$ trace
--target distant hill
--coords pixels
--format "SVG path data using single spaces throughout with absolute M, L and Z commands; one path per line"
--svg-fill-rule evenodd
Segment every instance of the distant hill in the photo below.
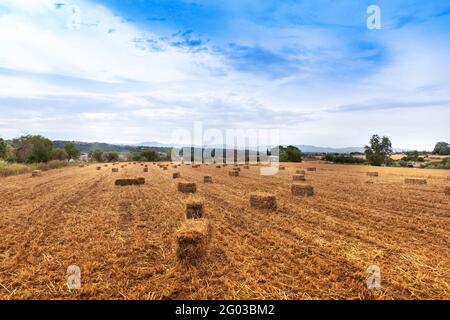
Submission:
M 155 141 L 151 142 L 144 142 L 134 145 L 111 144 L 98 142 L 89 142 L 69 141 L 57 140 L 52 142 L 56 148 L 63 148 L 64 145 L 68 143 L 74 143 L 75 145 L 81 152 L 88 153 L 95 150 L 100 150 L 104 152 L 132 153 L 150 149 L 160 152 L 165 152 L 174 146 L 171 144 L 160 143 Z M 320 147 L 309 145 L 296 145 L 303 153 L 343 153 L 364 152 L 364 147 L 346 147 L 340 148 L 324 147 Z M 402 152 L 406 149 L 394 148 L 394 152 Z M 223 147 L 218 145 L 212 147 L 218 148 Z M 229 150 L 233 147 L 227 146 Z
M 137 144 L 136 145 L 136 146 L 153 147 L 166 148 L 170 148 L 174 146 L 173 144 L 165 144 L 154 141 L 150 142 L 144 142 Z
M 340 148 L 324 147 L 320 147 L 309 145 L 296 145 L 296 147 L 300 149 L 302 152 L 307 153 L 345 153 L 360 152 L 360 153 L 364 152 L 364 148 L 360 147 L 348 147 Z
M 88 142 L 70 141 L 56 140 L 52 142 L 55 148 L 63 148 L 65 144 L 70 143 L 74 143 L 77 149 L 78 149 L 83 153 L 88 153 L 95 150 L 100 150 L 104 152 L 132 153 L 150 149 L 160 152 L 165 152 L 170 148 L 160 147 L 138 146 L 124 145 L 120 145 L 97 142 Z

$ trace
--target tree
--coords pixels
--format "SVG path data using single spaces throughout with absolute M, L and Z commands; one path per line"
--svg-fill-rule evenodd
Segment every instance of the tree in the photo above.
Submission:
M 55 160 L 67 160 L 69 156 L 68 155 L 65 149 L 57 148 L 58 149 L 53 149 L 52 154 L 52 159 Z
M 80 152 L 76 147 L 74 143 L 69 143 L 64 145 L 64 149 L 67 154 L 69 159 L 75 159 L 79 157 L 81 153 Z
M 450 148 L 449 143 L 443 142 L 438 142 L 435 147 L 433 151 L 433 154 L 442 155 L 450 155 Z
M 16 150 L 17 161 L 22 162 L 34 163 L 47 162 L 51 159 L 52 154 L 53 146 L 52 142 L 48 139 L 39 135 L 26 135 L 13 140 L 13 145 Z
M 109 152 L 104 155 L 106 159 L 107 162 L 117 162 L 119 159 L 119 154 L 116 152 Z
M 141 161 L 142 159 L 141 154 L 139 153 L 135 153 L 131 154 L 131 160 L 134 161 Z
M 141 152 L 141 157 L 145 159 L 147 161 L 156 161 L 160 160 L 160 157 L 158 153 L 154 150 L 146 150 Z
M 15 150 L 13 146 L 7 143 L 6 146 L 5 156 L 4 159 L 9 162 L 16 162 L 17 160 Z
M 279 161 L 282 162 L 302 162 L 302 158 L 303 156 L 301 152 L 297 147 L 291 145 L 287 147 L 279 146 Z
M 5 159 L 6 158 L 6 154 L 7 144 L 1 137 L 0 139 L 0 157 L 1 159 Z
M 102 151 L 97 149 L 98 150 L 94 150 L 91 154 L 91 158 L 98 162 L 103 162 L 104 160 L 104 156 Z
M 390 139 L 384 135 L 382 138 L 376 134 L 371 137 L 369 142 L 370 146 L 365 145 L 365 153 L 367 161 L 372 165 L 376 166 L 380 166 L 386 163 L 389 159 L 392 152 L 392 145 Z

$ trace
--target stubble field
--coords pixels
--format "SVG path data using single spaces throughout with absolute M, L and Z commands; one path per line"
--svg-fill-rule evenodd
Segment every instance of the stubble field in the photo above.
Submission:
M 443 191 L 450 185 L 449 171 L 401 168 L 372 168 L 364 166 L 344 166 L 318 163 L 286 164 L 286 169 L 273 176 L 260 176 L 258 166 L 242 167 L 239 178 L 227 175 L 232 166 L 217 168 L 213 165 L 196 168 L 187 165 L 163 170 L 148 162 L 149 172 L 143 172 L 143 167 L 136 162 L 113 173 L 111 164 L 97 172 L 94 164 L 84 168 L 72 167 L 48 171 L 36 178 L 28 174 L 0 179 L 0 299 L 450 299 L 450 196 Z M 196 197 L 202 198 L 205 208 L 205 218 L 209 220 L 212 232 L 208 255 L 198 266 L 186 269 L 176 262 L 174 233 L 185 219 L 185 202 L 190 196 L 177 191 L 177 179 L 172 179 L 172 172 L 180 171 L 183 179 L 197 183 Z M 295 170 L 315 166 L 318 171 L 306 173 L 306 182 L 314 187 L 314 197 L 291 196 L 290 188 Z M 249 195 L 255 191 L 266 191 L 277 195 L 278 209 L 273 212 L 250 208 Z M 381 290 L 369 290 L 366 285 L 367 269 L 371 265 L 378 265 L 381 271 Z M 67 289 L 66 270 L 72 264 L 81 268 L 81 290 Z M 145 186 L 114 186 L 115 179 L 145 177 Z M 426 178 L 427 185 L 411 185 L 403 183 L 405 178 Z M 213 176 L 213 184 L 202 182 L 205 175 Z M 379 171 L 379 177 L 366 177 L 368 171 Z

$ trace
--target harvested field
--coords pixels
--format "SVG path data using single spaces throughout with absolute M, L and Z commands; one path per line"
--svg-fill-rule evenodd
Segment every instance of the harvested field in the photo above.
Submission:
M 423 299 L 450 299 L 450 205 L 448 171 L 406 168 L 373 168 L 362 166 L 309 163 L 317 168 L 317 172 L 308 176 L 308 184 L 314 187 L 314 197 L 293 196 L 291 192 L 292 176 L 299 168 L 299 164 L 283 164 L 287 169 L 273 176 L 260 176 L 258 165 L 242 171 L 238 179 L 228 175 L 229 170 L 206 166 L 195 169 L 188 165 L 177 168 L 183 177 L 196 185 L 196 196 L 201 197 L 213 234 L 186 230 L 182 228 L 186 220 L 186 203 L 191 195 L 176 191 L 178 180 L 173 180 L 171 173 L 150 165 L 147 183 L 138 187 L 115 187 L 115 179 L 134 179 L 142 175 L 142 166 L 130 165 L 114 174 L 109 170 L 96 171 L 96 166 L 80 168 L 76 166 L 47 171 L 40 177 L 33 178 L 30 173 L 0 179 L 0 299 Z M 250 194 L 256 190 L 276 195 L 277 211 L 270 213 L 249 206 Z M 380 266 L 382 290 L 373 291 L 366 288 L 367 268 L 372 265 Z M 80 266 L 82 289 L 68 291 L 66 273 L 70 265 Z M 405 184 L 405 178 L 427 179 L 427 185 Z M 379 171 L 380 176 L 368 185 L 366 173 L 371 170 Z M 205 245 L 180 247 L 181 239 Z M 207 174 L 214 179 L 214 184 L 204 185 L 203 180 Z M 179 266 L 185 262 L 197 264 L 188 269 Z

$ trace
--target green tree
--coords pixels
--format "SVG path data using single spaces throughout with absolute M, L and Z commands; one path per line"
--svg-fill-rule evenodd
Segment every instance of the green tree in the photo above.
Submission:
M 141 161 L 142 159 L 141 154 L 139 153 L 135 153 L 131 154 L 131 160 L 134 161 Z
M 13 145 L 16 150 L 17 161 L 22 162 L 34 163 L 47 162 L 51 159 L 52 154 L 53 146 L 52 142 L 48 139 L 39 135 L 26 135 L 13 140 Z
M 302 162 L 302 158 L 303 156 L 301 152 L 301 150 L 294 146 L 289 145 L 291 146 L 284 147 L 279 145 L 279 161 L 282 162 Z
M 369 146 L 365 145 L 365 153 L 367 161 L 372 165 L 376 166 L 380 166 L 388 162 L 389 159 L 392 152 L 392 145 L 390 139 L 384 135 L 382 138 L 376 134 L 371 137 L 369 142 Z
M 13 146 L 9 144 L 6 144 L 6 148 L 5 155 L 4 159 L 9 162 L 16 162 L 17 160 L 15 150 Z
M 438 142 L 435 146 L 434 151 L 433 149 L 433 154 L 442 155 L 450 155 L 450 148 L 449 143 L 443 142 Z
M 53 148 L 52 155 L 52 159 L 55 160 L 66 160 L 68 159 L 68 155 L 66 151 L 66 150 L 58 148 L 54 149 Z
M 406 157 L 405 155 L 401 160 L 406 161 L 420 161 L 418 162 L 424 161 L 424 157 L 421 157 L 419 151 L 415 150 L 411 151 L 407 151 L 406 153 Z
M 145 159 L 147 161 L 156 161 L 160 160 L 160 157 L 158 153 L 154 150 L 146 150 L 141 152 L 141 157 Z
M 1 159 L 5 159 L 6 158 L 6 154 L 7 144 L 1 137 L 0 139 L 0 157 Z
M 80 155 L 81 154 L 80 150 L 77 149 L 74 143 L 68 143 L 64 145 L 64 149 L 67 154 L 69 159 L 77 159 Z
M 103 162 L 104 160 L 104 155 L 102 151 L 97 149 L 98 150 L 94 150 L 91 154 L 92 155 L 90 155 L 92 159 L 98 162 Z
M 117 162 L 119 159 L 119 154 L 116 152 L 109 152 L 104 155 L 106 159 L 107 162 Z

